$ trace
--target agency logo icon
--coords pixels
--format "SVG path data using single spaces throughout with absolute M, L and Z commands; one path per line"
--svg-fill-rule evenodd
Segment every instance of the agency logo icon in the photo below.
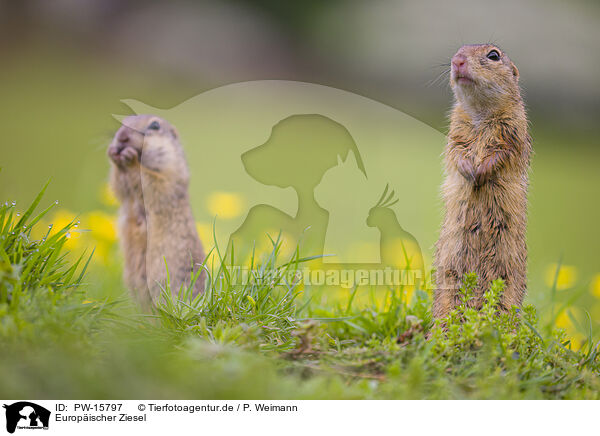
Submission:
M 14 433 L 16 429 L 48 429 L 51 412 L 45 408 L 32 402 L 22 401 L 7 405 L 2 405 L 6 410 L 6 429 L 10 434 Z
M 346 91 L 316 84 L 288 81 L 255 81 L 228 85 L 205 92 L 168 109 L 161 109 L 131 100 L 123 100 L 135 114 L 155 114 L 176 127 L 183 142 L 190 175 L 190 198 L 200 237 L 207 250 L 217 244 L 223 265 L 231 265 L 231 280 L 241 285 L 254 274 L 253 268 L 277 246 L 278 259 L 310 259 L 300 265 L 300 276 L 288 279 L 301 281 L 304 285 L 326 289 L 379 288 L 427 289 L 432 257 L 421 250 L 434 245 L 435 241 L 429 229 L 436 225 L 439 190 L 439 157 L 445 142 L 443 134 L 394 108 Z M 139 172 L 145 216 L 154 216 L 156 205 L 166 201 L 155 183 L 162 183 L 155 167 Z M 157 156 L 151 134 L 141 149 L 141 161 Z M 148 246 L 157 245 L 166 236 L 149 227 Z M 145 269 L 155 269 L 157 264 L 149 257 Z M 115 117 L 127 125 L 127 117 Z M 158 268 L 165 266 L 161 256 Z

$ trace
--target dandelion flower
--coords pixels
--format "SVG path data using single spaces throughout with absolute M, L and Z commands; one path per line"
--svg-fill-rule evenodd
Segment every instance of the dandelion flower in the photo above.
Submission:
M 116 216 L 108 214 L 102 211 L 97 211 L 88 212 L 85 220 L 91 231 L 92 236 L 95 240 L 99 241 L 112 243 L 116 241 Z
M 563 290 L 571 288 L 575 285 L 577 279 L 578 273 L 577 268 L 573 266 L 565 265 L 551 264 L 546 270 L 545 278 L 546 284 L 550 287 L 554 286 L 555 279 L 556 281 L 556 290 Z M 558 273 L 557 277 L 557 269 L 559 268 Z
M 210 247 L 214 245 L 213 239 L 213 230 L 212 225 L 207 224 L 202 222 L 196 222 L 196 228 L 200 239 L 204 247 Z
M 216 215 L 220 218 L 227 219 L 235 218 L 241 214 L 244 206 L 244 202 L 242 197 L 239 194 L 231 192 L 214 192 L 207 198 L 207 207 L 212 216 Z
M 566 330 L 569 330 L 573 325 L 571 320 L 566 311 L 562 311 L 557 317 L 555 323 L 557 327 L 562 328 Z
M 104 183 L 100 189 L 100 199 L 102 203 L 107 206 L 114 207 L 118 206 L 119 203 L 111 188 L 108 183 Z
M 600 274 L 596 274 L 592 280 L 591 286 L 590 289 L 591 292 L 595 297 L 600 298 Z

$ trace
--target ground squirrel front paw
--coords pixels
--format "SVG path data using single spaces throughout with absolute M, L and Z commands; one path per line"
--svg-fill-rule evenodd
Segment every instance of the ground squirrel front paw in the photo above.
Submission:
M 464 178 L 470 182 L 474 183 L 476 179 L 475 171 L 473 165 L 469 160 L 465 159 L 460 159 L 457 164 L 458 171 Z
M 138 151 L 132 147 L 128 146 L 124 147 L 115 146 L 113 147 L 111 146 L 108 151 L 108 154 L 111 160 L 118 166 L 122 168 L 128 166 L 129 166 L 138 161 L 139 157 Z

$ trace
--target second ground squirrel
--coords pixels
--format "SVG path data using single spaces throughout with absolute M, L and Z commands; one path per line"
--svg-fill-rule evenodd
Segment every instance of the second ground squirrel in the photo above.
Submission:
M 143 304 L 156 303 L 159 298 L 161 288 L 167 281 L 167 265 L 172 292 L 177 293 L 181 285 L 189 285 L 192 274 L 204 259 L 204 254 L 193 217 L 188 194 L 189 173 L 183 150 L 176 131 L 166 120 L 150 115 L 138 115 L 125 118 L 109 147 L 108 152 L 111 162 L 110 184 L 120 202 L 119 235 L 125 260 L 124 273 L 125 282 Z M 205 277 L 200 277 L 194 288 L 194 294 L 202 292 Z

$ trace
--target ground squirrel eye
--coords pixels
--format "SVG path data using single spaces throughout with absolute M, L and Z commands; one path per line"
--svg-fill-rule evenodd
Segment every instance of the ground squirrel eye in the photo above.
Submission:
M 160 130 L 160 125 L 157 121 L 153 121 L 148 127 L 149 130 Z
M 489 59 L 493 61 L 499 61 L 500 59 L 500 55 L 498 51 L 496 50 L 492 50 L 485 56 Z

